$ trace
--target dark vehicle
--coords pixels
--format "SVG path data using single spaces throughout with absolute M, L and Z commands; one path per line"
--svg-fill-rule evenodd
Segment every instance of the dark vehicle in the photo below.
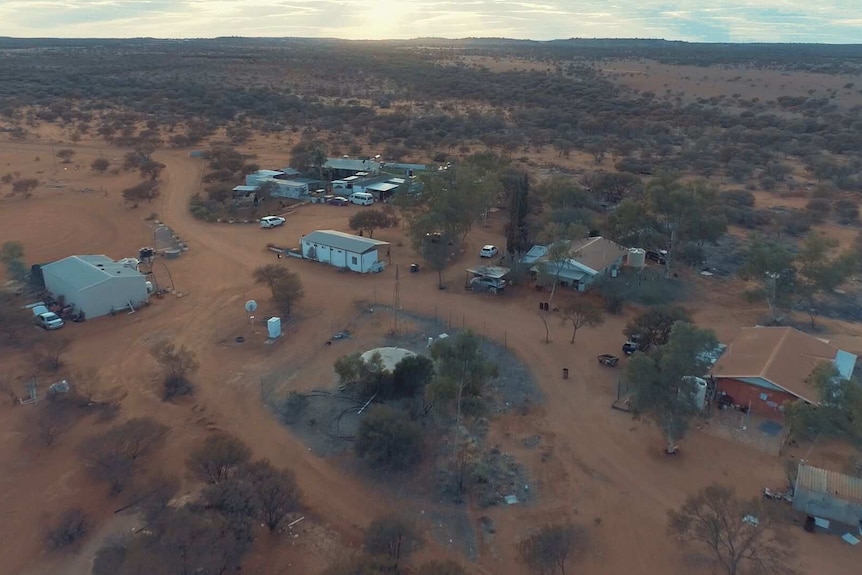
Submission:
M 667 261 L 667 250 L 647 250 L 645 256 L 646 258 L 662 265 L 666 265 Z
M 602 354 L 597 356 L 600 364 L 610 367 L 616 367 L 619 361 L 619 357 L 608 354 Z
M 334 196 L 326 199 L 326 203 L 330 205 L 341 206 L 346 206 L 350 203 L 348 199 L 340 196 Z
M 622 351 L 628 356 L 631 355 L 637 351 L 645 351 L 647 346 L 643 343 L 642 339 L 638 334 L 634 334 L 631 338 L 624 343 L 622 347 Z

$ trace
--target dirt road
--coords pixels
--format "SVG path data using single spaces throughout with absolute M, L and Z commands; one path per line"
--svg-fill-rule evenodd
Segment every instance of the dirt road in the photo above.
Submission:
M 260 402 L 258 377 L 274 365 L 301 364 L 310 357 L 337 353 L 322 346 L 336 326 L 344 325 L 356 312 L 356 301 L 385 301 L 393 291 L 393 268 L 370 276 L 346 275 L 326 266 L 293 260 L 281 262 L 300 273 L 307 294 L 300 307 L 297 331 L 269 351 L 225 344 L 229 336 L 246 325 L 241 303 L 252 297 L 266 305 L 267 293 L 251 283 L 251 272 L 256 266 L 277 261 L 264 247 L 268 241 L 296 246 L 301 235 L 317 228 L 345 228 L 346 219 L 357 207 L 305 206 L 280 229 L 264 231 L 253 225 L 208 224 L 191 217 L 187 200 L 198 190 L 203 163 L 181 151 L 159 151 L 154 157 L 166 165 L 161 199 L 152 209 L 190 245 L 190 251 L 170 265 L 177 289 L 186 295 L 158 301 L 137 315 L 83 323 L 74 346 L 76 363 L 104 365 L 106 376 L 122 382 L 130 391 L 123 407 L 125 414 L 152 414 L 172 426 L 172 440 L 159 465 L 181 474 L 187 449 L 214 427 L 237 434 L 252 446 L 256 454 L 295 471 L 309 506 L 332 527 L 354 540 L 369 519 L 398 503 L 379 488 L 350 477 L 335 464 L 312 455 Z M 664 534 L 666 509 L 678 506 L 686 495 L 713 481 L 733 485 L 747 496 L 782 480 L 781 465 L 759 453 L 695 431 L 686 442 L 682 456 L 671 459 L 662 456 L 660 435 L 654 428 L 609 408 L 620 371 L 599 367 L 594 355 L 618 349 L 625 318 L 610 317 L 601 327 L 582 329 L 575 344 L 569 344 L 566 326 L 552 325 L 554 341 L 544 344 L 544 329 L 534 311 L 538 296 L 528 292 L 497 297 L 469 294 L 459 288 L 464 266 L 483 243 L 499 243 L 501 221 L 471 232 L 466 259 L 447 272 L 452 290 L 438 291 L 435 277 L 425 273 L 401 275 L 402 302 L 405 308 L 455 317 L 491 338 L 505 339 L 509 349 L 529 365 L 547 400 L 527 415 L 502 417 L 490 432 L 502 446 L 530 460 L 539 496 L 535 505 L 485 510 L 497 526 L 498 556 L 487 554 L 479 560 L 485 573 L 522 573 L 514 555 L 514 543 L 534 525 L 568 516 L 590 527 L 592 545 L 583 570 L 592 573 L 692 573 L 677 545 Z M 93 250 L 100 239 L 132 251 L 141 241 L 142 215 L 119 206 L 116 196 L 106 200 L 88 199 L 86 211 L 61 198 L 64 219 L 49 209 L 57 234 L 31 233 L 17 224 L 23 214 L 32 219 L 49 207 L 39 201 L 0 214 L 0 225 L 24 234 L 26 247 L 44 262 L 72 251 Z M 155 367 L 147 352 L 150 343 L 165 336 L 195 348 L 201 360 L 200 388 L 193 405 L 161 403 L 153 383 Z M 798 534 L 804 567 L 825 574 L 849 573 L 852 555 L 830 541 L 806 539 Z M 403 244 L 401 230 L 383 230 L 374 236 L 392 242 L 393 262 L 405 269 L 414 257 Z M 729 331 L 746 317 L 728 318 L 706 301 L 695 313 L 724 322 L 720 329 Z M 542 451 L 551 455 L 541 459 L 521 448 L 522 437 L 540 434 Z M 26 545 L 19 554 L 20 566 L 36 555 L 36 545 Z M 4 476 L 7 486 L 26 480 L 27 470 Z M 21 507 L 8 497 L 0 500 L 22 518 Z M 560 377 L 564 366 L 573 374 L 567 381 Z M 114 230 L 92 235 L 91 228 Z M 19 528 L 36 529 L 22 519 Z

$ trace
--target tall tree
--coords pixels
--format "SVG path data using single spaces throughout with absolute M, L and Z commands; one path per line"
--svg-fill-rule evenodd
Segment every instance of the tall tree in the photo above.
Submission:
M 369 237 L 373 237 L 373 234 L 376 229 L 390 228 L 398 224 L 398 220 L 393 210 L 389 206 L 388 209 L 367 209 L 356 213 L 350 217 L 348 224 L 351 230 L 363 233 L 367 233 Z
M 767 302 L 773 322 L 779 322 L 783 316 L 783 310 L 787 309 L 792 303 L 796 288 L 794 261 L 794 256 L 785 244 L 766 240 L 758 236 L 753 236 L 744 264 L 740 271 L 741 278 L 760 283 L 760 288 L 748 291 L 748 298 L 755 300 L 761 299 Z
M 676 453 L 678 441 L 684 437 L 690 421 L 698 411 L 694 398 L 696 393 L 694 377 L 705 375 L 708 365 L 704 352 L 710 351 L 716 347 L 717 339 L 713 331 L 700 329 L 689 323 L 677 322 L 673 327 L 667 344 L 657 348 L 648 354 L 637 354 L 629 360 L 624 376 L 627 385 L 633 390 L 632 409 L 636 417 L 646 416 L 655 422 L 665 436 L 667 453 Z
M 587 236 L 588 230 L 582 225 L 563 225 L 555 223 L 550 223 L 542 231 L 540 235 L 540 241 L 548 246 L 548 252 L 539 265 L 539 269 L 542 274 L 551 279 L 551 292 L 548 299 L 549 308 L 553 307 L 553 302 L 561 275 L 571 259 L 577 255 L 573 252 L 572 245 Z
M 481 340 L 468 329 L 458 333 L 455 337 L 439 340 L 431 347 L 431 354 L 436 363 L 436 380 L 432 386 L 435 394 L 442 399 L 454 400 L 456 410 L 454 426 L 453 457 L 453 467 L 456 471 L 456 476 L 459 493 L 463 491 L 466 468 L 459 459 L 461 414 L 463 396 L 476 397 L 481 395 L 487 383 L 498 374 L 497 365 L 488 360 L 481 348 Z
M 773 575 L 794 573 L 793 565 L 794 553 L 793 541 L 784 528 L 785 519 L 781 508 L 759 498 L 747 500 L 739 498 L 731 488 L 716 484 L 712 484 L 687 497 L 680 509 L 668 511 L 668 530 L 670 534 L 690 544 L 716 562 L 722 572 L 728 575 Z
M 304 290 L 298 274 L 281 265 L 269 264 L 254 269 L 253 276 L 256 283 L 266 285 L 270 289 L 273 302 L 284 316 L 289 316 L 292 311 L 293 304 L 304 296 Z
M 808 312 L 813 326 L 818 310 L 818 296 L 823 293 L 829 293 L 836 289 L 851 274 L 857 266 L 857 255 L 851 251 L 835 256 L 831 255 L 839 242 L 821 233 L 813 232 L 807 235 L 796 258 L 797 268 L 798 290 L 803 302 L 807 305 Z
M 661 305 L 648 308 L 628 323 L 625 329 L 625 333 L 630 339 L 637 340 L 641 343 L 641 349 L 645 350 L 654 347 L 663 345 L 667 343 L 673 326 L 680 321 L 689 323 L 693 322 L 689 313 L 683 306 L 673 305 Z
M 530 213 L 530 191 L 529 178 L 526 172 L 518 170 L 513 170 L 506 173 L 502 179 L 503 189 L 508 201 L 508 213 L 509 217 L 505 230 L 507 243 L 506 248 L 507 252 L 513 259 L 517 259 L 530 248 L 529 241 L 530 233 L 528 221 Z
M 832 363 L 824 361 L 818 364 L 805 381 L 818 392 L 819 403 L 815 405 L 797 401 L 787 407 L 786 415 L 793 438 L 801 440 L 811 440 L 821 436 L 825 438 L 834 437 L 847 440 L 858 446 L 862 445 L 862 386 L 855 382 L 844 379 Z

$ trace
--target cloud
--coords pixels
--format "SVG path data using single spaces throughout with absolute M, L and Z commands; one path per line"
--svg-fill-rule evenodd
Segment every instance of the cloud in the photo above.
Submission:
M 146 36 L 183 38 L 233 35 L 246 36 L 293 36 L 368 39 L 410 38 L 423 36 L 460 37 L 503 36 L 543 40 L 574 37 L 631 37 L 713 42 L 807 42 L 858 43 L 862 37 L 862 3 L 857 0 L 833 0 L 824 3 L 807 0 L 726 0 L 703 7 L 691 0 L 451 0 L 0 0 L 0 35 L 35 37 L 125 37 Z

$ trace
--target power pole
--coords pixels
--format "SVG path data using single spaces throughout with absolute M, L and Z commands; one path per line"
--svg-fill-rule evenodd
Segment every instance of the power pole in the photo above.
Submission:
M 395 277 L 394 300 L 394 322 L 393 333 L 398 333 L 398 318 L 399 310 L 401 305 L 400 294 L 400 286 L 399 267 L 397 263 L 395 266 Z

